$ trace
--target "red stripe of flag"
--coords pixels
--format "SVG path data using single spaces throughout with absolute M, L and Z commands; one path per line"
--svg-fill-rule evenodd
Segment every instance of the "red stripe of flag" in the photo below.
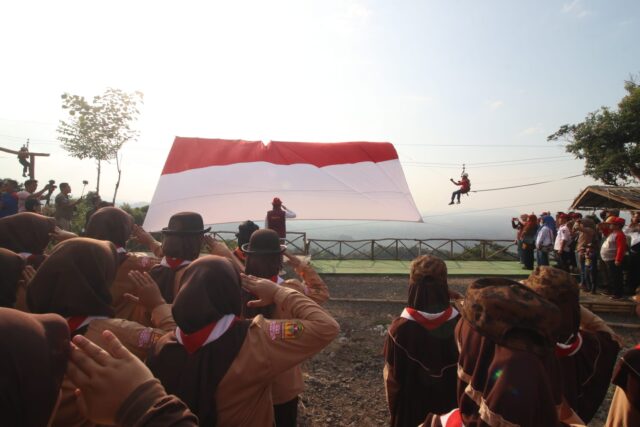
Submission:
M 162 172 L 163 175 L 182 172 L 188 170 L 216 166 L 223 166 L 237 163 L 266 162 L 279 165 L 308 164 L 318 167 L 365 162 L 380 162 L 398 159 L 396 150 L 391 143 L 359 142 L 329 143 L 311 143 L 272 141 L 266 145 L 259 141 L 209 139 L 176 137 Z

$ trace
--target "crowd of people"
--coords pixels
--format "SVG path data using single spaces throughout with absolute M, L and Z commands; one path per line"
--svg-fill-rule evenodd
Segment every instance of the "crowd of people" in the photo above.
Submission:
M 534 214 L 523 214 L 518 218 L 512 218 L 512 228 L 518 231 L 516 240 L 519 257 L 524 269 L 533 270 L 535 264 L 542 266 L 553 264 L 557 267 L 578 276 L 581 290 L 594 294 L 598 292 L 617 300 L 634 295 L 640 286 L 640 211 L 632 212 L 629 224 L 620 215 L 620 211 L 616 209 L 609 209 L 601 212 L 599 216 L 593 215 L 584 216 L 575 212 L 558 212 L 554 217 L 548 212 L 543 212 L 539 217 Z
M 281 232 L 287 209 L 275 198 L 270 220 L 278 217 L 278 231 L 246 221 L 239 225 L 235 251 L 210 236 L 200 213 L 184 212 L 171 216 L 159 242 L 126 212 L 114 206 L 95 207 L 90 213 L 82 237 L 64 230 L 57 219 L 26 211 L 0 217 L 0 335 L 3 339 L 0 398 L 3 424 L 21 426 L 81 426 L 104 425 L 141 426 L 295 426 L 304 381 L 300 364 L 329 345 L 339 332 L 339 325 L 323 305 L 330 299 L 328 286 L 309 263 L 291 254 L 283 243 Z M 539 264 L 522 283 L 503 278 L 483 278 L 472 282 L 464 296 L 449 289 L 445 262 L 427 254 L 411 262 L 407 305 L 389 327 L 384 344 L 384 368 L 382 373 L 392 426 L 586 426 L 599 408 L 612 381 L 616 387 L 606 426 L 640 426 L 640 346 L 617 357 L 624 343 L 604 321 L 579 304 L 580 286 L 571 273 L 570 257 L 563 258 L 564 244 L 557 259 L 561 268 Z M 521 228 L 535 223 L 537 237 L 548 227 L 555 244 L 563 226 L 575 233 L 560 217 L 552 223 L 528 215 Z M 614 245 L 619 245 L 614 220 L 606 219 Z M 145 252 L 129 252 L 132 241 L 147 248 Z M 522 251 L 529 251 L 522 233 Z

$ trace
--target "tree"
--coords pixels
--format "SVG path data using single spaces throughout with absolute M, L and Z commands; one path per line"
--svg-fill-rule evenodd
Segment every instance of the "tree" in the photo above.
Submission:
M 568 142 L 566 151 L 585 161 L 585 169 L 584 173 L 609 185 L 623 185 L 636 181 L 640 181 L 640 85 L 632 79 L 625 82 L 625 89 L 627 93 L 618 104 L 618 111 L 613 111 L 606 107 L 591 113 L 586 117 L 584 122 L 572 125 L 567 124 L 560 127 L 558 131 L 548 137 L 549 141 L 563 140 Z
M 94 96 L 90 103 L 83 96 L 66 93 L 62 95 L 62 108 L 68 111 L 69 117 L 67 121 L 61 120 L 58 129 L 58 140 L 62 142 L 63 148 L 74 157 L 81 159 L 90 158 L 96 161 L 97 171 L 96 192 L 100 192 L 100 179 L 102 162 L 108 162 L 115 159 L 118 173 L 118 178 L 114 189 L 113 204 L 115 202 L 121 175 L 121 159 L 118 153 L 125 142 L 136 139 L 140 133 L 132 127 L 139 114 L 138 105 L 143 103 L 143 94 L 139 92 L 127 93 L 118 89 L 108 88 L 103 95 Z

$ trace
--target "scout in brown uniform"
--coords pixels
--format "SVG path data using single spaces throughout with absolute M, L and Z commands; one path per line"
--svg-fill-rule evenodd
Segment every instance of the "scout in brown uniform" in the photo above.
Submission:
M 558 365 L 553 353 L 553 347 L 556 341 L 556 331 L 561 319 L 558 308 L 522 284 L 507 279 L 495 278 L 478 279 L 471 284 L 466 294 L 462 310 L 462 318 L 456 328 L 455 336 L 460 352 L 458 371 L 458 401 L 461 418 L 464 425 L 483 426 L 521 426 L 525 427 L 560 426 L 557 409 L 562 400 L 561 390 L 555 388 L 549 377 L 558 374 Z
M 248 220 L 241 223 L 238 227 L 238 231 L 236 234 L 237 242 L 237 246 L 233 252 L 234 256 L 243 264 L 245 263 L 246 257 L 245 253 L 242 250 L 242 246 L 248 243 L 252 234 L 260 228 L 253 221 Z
M 204 229 L 203 220 L 200 214 L 192 212 L 182 212 L 174 215 L 170 218 L 168 226 L 162 230 L 163 237 L 162 250 L 164 256 L 159 264 L 152 268 L 150 274 L 159 286 L 163 297 L 168 303 L 172 303 L 179 289 L 180 279 L 186 266 L 199 257 L 204 235 L 210 228 Z
M 325 283 L 312 267 L 286 251 L 286 246 L 280 244 L 276 231 L 265 229 L 254 232 L 251 237 L 249 242 L 241 247 L 246 254 L 245 273 L 255 276 L 268 279 L 283 286 L 296 290 L 306 295 L 318 304 L 324 304 L 329 298 L 329 292 Z M 280 427 L 295 426 L 297 418 L 298 396 L 304 389 L 304 384 L 301 367 L 298 365 L 278 376 L 272 384 L 272 394 L 274 406 L 276 426 Z M 282 266 L 282 255 L 287 257 L 289 264 L 302 280 L 290 279 L 283 281 L 277 276 Z M 263 313 L 267 318 L 278 319 L 288 318 L 287 313 L 272 307 Z M 250 309 L 244 309 L 245 317 L 252 317 L 258 314 Z
M 51 233 L 54 233 L 56 227 L 54 219 L 37 214 L 28 212 L 24 212 L 0 219 L 0 247 L 6 248 L 20 255 L 27 260 L 28 264 L 38 267 L 42 262 L 44 258 L 44 252 L 51 239 Z
M 563 394 L 569 405 L 586 424 L 592 419 L 605 397 L 620 346 L 616 334 L 601 320 L 585 309 L 581 310 L 579 302 L 579 288 L 572 276 L 563 270 L 547 266 L 537 267 L 524 283 L 534 291 L 560 308 L 562 320 L 558 330 L 558 340 L 555 346 L 555 352 L 560 365 L 560 376 L 551 379 L 561 383 Z M 582 313 L 586 314 L 585 319 L 581 322 Z
M 66 368 L 69 351 L 69 331 L 64 319 L 54 314 L 34 315 L 7 308 L 0 308 L 0 333 L 3 343 L 0 353 L 0 416 L 2 425 L 9 426 L 39 427 L 47 426 L 58 400 L 59 392 Z
M 384 373 L 385 387 L 392 426 L 409 426 L 414 427 L 423 421 L 428 413 L 443 414 L 457 407 L 456 396 L 458 351 L 454 337 L 454 330 L 459 318 L 459 312 L 451 306 L 447 280 L 447 268 L 445 263 L 437 257 L 426 255 L 415 259 L 411 266 L 408 305 L 399 317 L 392 322 L 385 341 L 384 353 L 385 359 Z
M 612 383 L 616 386 L 605 427 L 627 427 L 640 425 L 640 344 L 623 354 L 614 370 Z
M 126 293 L 135 293 L 136 285 L 129 277 L 130 271 L 150 271 L 152 267 L 158 264 L 162 255 L 161 244 L 139 227 L 135 226 L 132 216 L 121 209 L 113 207 L 105 207 L 96 211 L 89 220 L 86 231 L 86 237 L 113 242 L 116 247 L 118 254 L 118 270 L 111 291 L 116 318 L 131 320 L 147 326 L 151 326 L 150 313 L 146 313 L 140 305 L 125 297 Z M 149 247 L 156 257 L 150 257 L 145 254 L 130 253 L 126 249 L 126 243 L 133 234 L 142 243 Z
M 273 426 L 273 407 L 271 395 L 271 383 L 278 375 L 312 356 L 334 339 L 339 329 L 337 323 L 314 302 L 299 292 L 275 284 L 267 280 L 244 276 L 243 286 L 260 299 L 249 303 L 253 306 L 274 305 L 287 314 L 290 320 L 270 321 L 260 315 L 249 321 L 240 320 L 241 304 L 239 276 L 229 260 L 215 256 L 205 256 L 192 263 L 185 269 L 182 288 L 174 303 L 173 311 L 178 327 L 175 333 L 163 337 L 157 346 L 155 355 L 148 360 L 148 366 L 169 392 L 183 399 L 198 416 L 202 425 L 241 426 Z
M 0 307 L 4 307 L 13 308 L 16 302 L 16 296 L 19 280 L 20 282 L 25 265 L 24 259 L 14 252 L 0 247 Z
M 154 307 L 152 311 L 152 320 L 158 329 L 143 326 L 137 323 L 121 319 L 113 319 L 110 288 L 117 272 L 117 254 L 115 246 L 109 242 L 83 238 L 74 238 L 57 245 L 42 265 L 29 285 L 27 291 L 27 302 L 31 311 L 38 313 L 56 313 L 66 318 L 72 335 L 82 334 L 102 345 L 101 332 L 106 329 L 113 331 L 131 351 L 139 357 L 144 358 L 150 347 L 161 335 L 175 327 L 169 305 L 163 303 L 162 298 L 149 299 Z M 77 411 L 74 394 L 75 388 L 66 379 L 62 387 L 62 400 L 53 425 L 67 426 L 86 425 L 87 421 Z M 145 292 L 149 290 L 158 292 L 156 285 L 149 279 L 145 286 Z

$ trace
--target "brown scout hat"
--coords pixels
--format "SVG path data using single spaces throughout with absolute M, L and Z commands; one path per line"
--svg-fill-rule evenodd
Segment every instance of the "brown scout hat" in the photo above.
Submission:
M 517 282 L 502 278 L 484 278 L 475 281 L 469 286 L 462 309 L 462 315 L 480 334 L 490 339 L 499 345 L 517 350 L 529 351 L 538 354 L 546 354 L 556 341 L 556 332 L 561 320 L 561 314 L 557 307 L 527 287 Z
M 562 314 L 562 321 L 558 331 L 560 340 L 562 341 L 578 331 L 580 321 L 579 288 L 573 277 L 567 272 L 560 269 L 548 266 L 538 266 L 524 282 L 529 287 L 541 296 L 556 305 L 560 310 Z
M 168 226 L 162 229 L 162 233 L 168 235 L 188 235 L 203 234 L 211 230 L 211 228 L 204 229 L 203 219 L 200 214 L 193 212 L 181 212 L 171 216 Z
M 281 245 L 279 235 L 274 231 L 270 229 L 262 229 L 254 232 L 251 236 L 249 243 L 244 244 L 241 248 L 243 252 L 250 254 L 275 254 L 284 252 L 286 249 L 286 245 Z

